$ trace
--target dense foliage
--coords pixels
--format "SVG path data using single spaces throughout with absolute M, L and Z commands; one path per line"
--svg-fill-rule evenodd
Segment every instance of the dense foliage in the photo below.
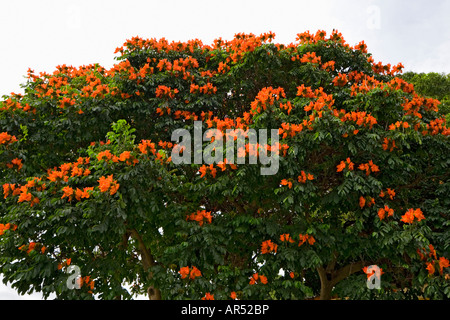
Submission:
M 336 30 L 331 35 L 300 33 L 295 43 L 287 45 L 273 43 L 274 34 L 238 34 L 230 41 L 219 39 L 207 46 L 196 40 L 186 42 L 133 38 L 116 50 L 118 63 L 108 70 L 96 64 L 78 67 L 60 65 L 52 74 L 29 71 L 23 94 L 6 95 L 0 103 L 0 182 L 3 187 L 0 205 L 0 268 L 5 283 L 9 282 L 20 293 L 40 291 L 47 297 L 54 292 L 59 299 L 127 299 L 138 293 L 148 292 L 151 299 L 329 299 L 333 297 L 355 299 L 441 299 L 450 297 L 449 273 L 450 239 L 449 224 L 450 202 L 450 146 L 445 118 L 439 113 L 439 100 L 419 96 L 410 83 L 399 77 L 403 66 L 375 63 L 364 42 L 351 47 Z M 203 129 L 216 128 L 226 134 L 227 129 L 278 129 L 280 142 L 267 147 L 279 155 L 279 171 L 273 175 L 260 175 L 261 164 L 233 164 L 232 159 L 212 164 L 174 164 L 171 155 L 178 142 L 170 139 L 175 129 L 193 130 L 195 121 L 202 121 Z M 382 268 L 381 289 L 367 289 L 365 269 L 372 264 Z M 81 269 L 83 286 L 78 290 L 67 287 L 67 267 L 75 265 Z M 249 144 L 235 152 L 249 156 L 253 149 Z
M 441 114 L 446 115 L 447 124 L 450 120 L 450 74 L 432 72 L 428 73 L 417 73 L 409 71 L 410 72 L 405 72 L 402 76 L 403 79 L 414 85 L 415 91 L 422 96 L 438 99 L 441 103 L 439 106 L 439 110 Z

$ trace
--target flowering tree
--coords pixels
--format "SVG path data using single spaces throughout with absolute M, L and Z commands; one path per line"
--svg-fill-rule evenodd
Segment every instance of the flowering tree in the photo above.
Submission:
M 20 293 L 36 291 L 63 299 L 127 299 L 138 293 L 146 293 L 153 299 L 327 299 L 334 297 L 356 299 L 405 299 L 450 297 L 449 268 L 450 157 L 449 129 L 438 111 L 439 101 L 417 95 L 413 86 L 398 76 L 404 66 L 375 63 L 364 42 L 351 47 L 336 30 L 328 38 L 324 31 L 300 33 L 294 44 L 273 44 L 274 34 L 237 34 L 232 41 L 218 39 L 210 46 L 195 40 L 186 42 L 133 38 L 116 50 L 118 63 L 108 70 L 96 64 L 78 67 L 59 65 L 52 74 L 29 71 L 23 94 L 6 95 L 0 105 L 0 180 L 3 190 L 0 205 L 0 265 L 3 278 Z M 191 132 L 199 121 L 204 130 L 214 128 L 228 137 L 228 129 L 278 129 L 279 143 L 270 138 L 267 145 L 246 144 L 234 152 L 247 159 L 262 147 L 278 156 L 279 166 L 275 174 L 261 175 L 260 164 L 237 163 L 227 158 L 210 164 L 191 162 L 175 164 L 171 156 L 186 152 L 171 135 L 178 128 Z M 366 285 L 368 267 L 376 265 L 381 273 L 381 288 L 371 290 Z M 68 285 L 72 265 L 80 269 L 76 287 Z M 205 147 L 217 136 L 201 140 Z

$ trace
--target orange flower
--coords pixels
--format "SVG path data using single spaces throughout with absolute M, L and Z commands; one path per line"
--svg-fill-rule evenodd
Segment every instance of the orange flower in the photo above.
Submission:
M 316 241 L 313 236 L 307 234 L 303 235 L 304 234 L 299 234 L 299 239 L 300 241 L 298 245 L 299 246 L 303 245 L 306 241 L 307 242 L 311 245 L 313 245 L 315 242 Z
M 130 156 L 130 151 L 125 151 L 121 153 L 119 157 L 119 160 L 123 162 L 129 159 L 130 159 L 131 155 Z
M 434 261 L 433 263 L 431 262 L 427 262 L 426 265 L 427 265 L 426 269 L 427 269 L 429 274 L 432 275 L 435 273 Z
M 433 245 L 431 244 L 429 244 L 429 248 L 430 252 L 429 255 L 430 257 L 434 256 L 434 259 L 437 259 L 437 254 L 435 249 Z
M 367 177 L 371 172 L 378 172 L 380 171 L 378 166 L 374 164 L 372 160 L 370 160 L 369 163 L 363 164 L 361 164 L 358 168 L 363 171 L 367 171 L 366 172 Z
M 189 275 L 190 271 L 188 266 L 184 267 L 180 268 L 180 269 L 179 273 L 181 274 L 181 278 L 183 279 L 187 277 Z
M 408 209 L 408 211 L 402 216 L 401 221 L 403 221 L 405 223 L 409 223 L 409 224 L 413 223 L 414 219 L 417 219 L 417 221 L 420 221 L 425 219 L 425 217 L 423 214 L 423 213 L 420 208 L 416 209 Z
M 4 199 L 6 199 L 8 196 L 11 190 L 12 191 L 13 191 L 15 186 L 13 185 L 15 184 L 10 184 L 6 183 L 2 185 L 4 195 Z
M 354 169 L 354 164 L 351 160 L 350 158 L 347 158 L 345 162 L 343 160 L 337 167 L 337 172 L 342 172 L 348 165 L 348 170 L 353 171 Z
M 395 196 L 395 191 L 389 188 L 387 188 L 387 191 L 389 196 L 392 201 Z
M 29 253 L 34 250 L 34 249 L 36 245 L 36 244 L 35 242 L 31 242 L 28 246 L 27 254 L 28 253 Z
M 362 195 L 359 199 L 359 205 L 361 208 L 361 209 L 365 206 L 366 200 Z
M 321 58 L 320 56 L 316 56 L 316 53 L 314 52 L 306 52 L 308 53 L 304 54 L 300 60 L 300 62 L 304 63 L 308 63 L 317 64 L 321 62 Z
M 344 161 L 340 161 L 342 162 L 337 166 L 337 172 L 342 172 L 346 166 L 345 162 Z
M 15 165 L 17 166 L 17 170 L 20 171 L 22 167 L 23 166 L 22 161 L 21 159 L 16 158 L 11 161 L 11 164 L 6 165 L 11 168 Z
M 210 292 L 206 293 L 204 297 L 200 299 L 203 300 L 214 300 L 214 295 L 209 293 Z
M 74 191 L 71 187 L 67 186 L 62 189 L 63 193 L 63 194 L 61 198 L 62 199 L 66 197 L 68 197 L 68 201 L 71 201 L 73 193 L 74 193 Z
M 378 211 L 378 215 L 381 221 L 382 220 L 385 218 L 385 217 L 387 213 L 388 217 L 393 216 L 394 210 L 390 208 L 386 205 L 384 208 L 380 208 Z
M 116 193 L 120 185 L 120 184 L 117 183 L 117 181 L 113 180 L 113 175 L 110 175 L 107 177 L 102 176 L 98 181 L 99 183 L 99 188 L 101 192 L 106 192 L 110 191 L 111 196 L 112 195 Z
M 86 191 L 92 191 L 93 189 L 93 187 L 89 187 L 91 188 L 85 188 L 82 190 L 78 188 L 76 189 L 75 194 L 75 198 L 79 201 L 83 198 L 89 198 L 90 196 L 90 194 Z
M 412 211 L 408 210 L 401 218 L 401 220 L 402 222 L 411 224 L 414 220 L 414 216 Z
M 199 225 L 202 226 L 204 222 L 204 218 L 205 219 L 210 223 L 212 222 L 212 218 L 211 213 L 210 211 L 202 210 L 203 211 L 198 210 L 198 211 L 189 215 L 187 215 L 186 220 L 191 220 L 199 222 Z
M 238 299 L 237 298 L 237 296 L 236 291 L 235 293 L 234 291 L 230 293 L 230 298 L 234 300 Z
M 213 164 L 208 165 L 210 166 L 202 165 L 199 170 L 199 171 L 201 174 L 201 178 L 205 176 L 208 171 L 210 172 L 214 179 L 216 176 L 217 170 L 218 169 L 214 168 Z
M 107 150 L 100 152 L 97 156 L 98 161 L 102 160 L 106 158 L 106 160 L 111 160 L 113 158 L 113 154 L 109 151 L 111 150 Z
M 280 235 L 280 240 L 283 242 L 288 242 L 293 243 L 294 241 L 292 237 L 291 238 L 290 234 L 284 234 Z
M 439 260 L 440 274 L 444 273 L 443 272 L 443 268 L 447 268 L 450 267 L 450 263 L 449 260 L 444 257 L 440 257 Z
M 110 195 L 114 195 L 118 190 L 120 186 L 120 183 L 119 185 L 116 181 L 115 184 L 114 183 L 112 187 L 111 185 L 110 194 Z
M 263 275 L 259 275 L 258 273 L 254 273 L 251 278 L 249 284 L 252 285 L 257 284 L 255 283 L 259 280 L 261 283 L 266 284 L 267 284 L 267 277 Z
M 156 153 L 155 144 L 150 141 L 152 140 L 141 140 L 141 142 L 138 146 L 138 147 L 141 152 L 141 153 L 146 154 L 148 153 L 148 150 L 149 148 L 153 155 L 154 154 Z
M 259 279 L 262 284 L 267 284 L 268 282 L 267 277 L 263 275 L 261 275 L 260 274 Z
M 415 218 L 419 221 L 424 220 L 425 218 L 421 209 L 419 208 L 413 211 L 413 213 Z
M 332 82 L 333 82 L 334 86 L 342 87 L 346 85 L 348 82 L 349 81 L 346 74 L 339 74 L 338 76 L 334 78 Z
M 197 268 L 194 266 L 193 266 L 191 271 L 190 272 L 190 279 L 196 279 L 194 278 L 198 277 L 202 276 L 201 271 Z
M 292 187 L 292 182 L 287 180 L 288 179 L 284 179 L 281 181 L 281 185 L 287 185 L 289 188 L 290 190 Z
M 302 183 L 306 183 L 307 180 L 311 181 L 314 180 L 314 176 L 313 175 L 309 173 L 307 174 L 303 171 L 301 171 L 301 175 L 299 176 L 298 177 L 298 182 Z
M 1 132 L 0 135 L 0 145 L 5 144 L 9 144 L 17 141 L 17 138 L 14 136 L 10 135 L 6 132 Z
M 262 242 L 261 247 L 261 253 L 263 254 L 267 254 L 273 252 L 277 253 L 277 244 L 274 244 L 271 240 L 267 240 L 267 241 Z
M 5 231 L 10 229 L 13 230 L 13 231 L 17 229 L 17 225 L 12 225 L 12 227 L 10 223 L 6 223 L 8 224 L 0 224 L 0 236 L 4 234 L 4 230 Z

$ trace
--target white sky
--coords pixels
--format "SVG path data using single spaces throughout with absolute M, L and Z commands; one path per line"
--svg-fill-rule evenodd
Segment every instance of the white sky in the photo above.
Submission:
M 405 71 L 450 73 L 450 0 L 298 0 L 229 0 L 225 1 L 199 0 L 168 0 L 154 1 L 132 0 L 81 0 L 77 1 L 61 0 L 1 0 L 0 5 L 0 95 L 23 92 L 20 87 L 28 68 L 40 71 L 53 72 L 56 65 L 63 64 L 76 66 L 98 63 L 109 69 L 114 63 L 114 50 L 130 38 L 137 35 L 144 38 L 165 38 L 169 40 L 183 41 L 196 38 L 209 45 L 215 38 L 232 39 L 235 33 L 244 32 L 258 34 L 270 31 L 276 32 L 275 42 L 288 44 L 295 41 L 296 34 L 308 30 L 312 32 L 322 29 L 329 33 L 334 29 L 339 30 L 350 45 L 365 41 L 376 62 L 396 64 L 401 61 L 405 66 Z M 31 298 L 17 296 L 14 292 L 0 284 L 0 299 Z

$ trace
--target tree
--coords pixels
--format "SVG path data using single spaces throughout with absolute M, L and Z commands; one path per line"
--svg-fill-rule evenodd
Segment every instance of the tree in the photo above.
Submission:
M 28 72 L 23 94 L 4 96 L 0 106 L 0 166 L 3 191 L 0 204 L 0 263 L 3 279 L 21 293 L 39 291 L 47 297 L 54 292 L 59 299 L 131 299 L 134 294 L 147 292 L 151 299 L 304 299 L 315 298 L 386 299 L 449 298 L 449 260 L 450 158 L 449 128 L 438 110 L 439 101 L 417 95 L 412 85 L 398 76 L 404 66 L 375 63 L 364 42 L 351 47 L 336 30 L 328 38 L 324 31 L 300 33 L 294 44 L 273 44 L 274 34 L 238 34 L 230 41 L 218 39 L 208 46 L 197 40 L 178 42 L 134 37 L 116 50 L 118 63 L 108 70 L 96 64 L 78 67 L 59 65 L 53 74 Z M 260 133 L 259 129 L 276 129 L 280 137 L 268 134 L 267 143 L 246 141 L 245 146 L 227 145 L 223 151 L 233 151 L 245 164 L 226 157 L 212 164 L 194 161 L 198 151 L 188 152 L 199 140 L 171 139 L 176 130 L 193 134 L 198 126 L 204 131 L 217 128 L 216 135 L 200 139 L 201 152 L 224 137 L 234 139 L 231 129 Z M 252 155 L 261 160 L 265 150 L 279 163 L 276 173 L 261 174 L 264 162 L 249 163 Z M 376 265 L 382 273 L 381 288 L 370 290 L 366 285 L 369 267 Z M 81 289 L 73 289 L 75 274 L 68 273 L 73 266 L 79 267 Z M 175 156 L 185 157 L 185 163 L 174 163 Z M 222 149 L 215 145 L 214 156 Z

